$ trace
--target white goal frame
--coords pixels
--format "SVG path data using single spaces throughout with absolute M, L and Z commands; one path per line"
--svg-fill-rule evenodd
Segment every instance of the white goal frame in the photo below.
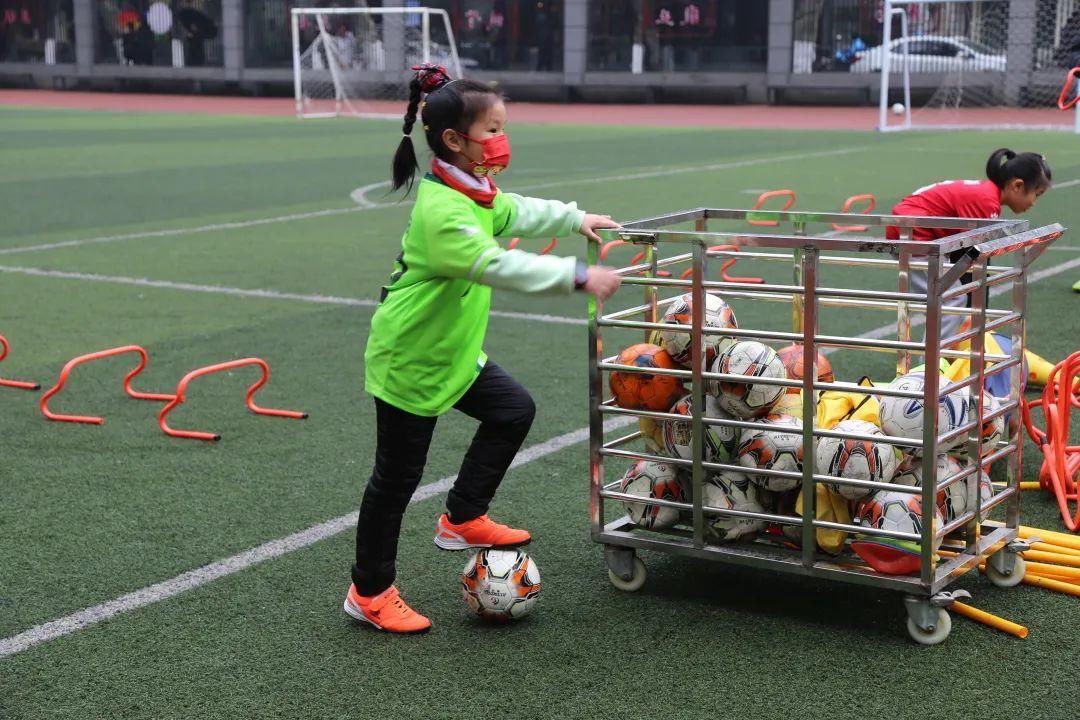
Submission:
M 295 104 L 297 117 L 304 118 L 338 117 L 344 115 L 364 117 L 365 113 L 358 112 L 353 108 L 344 88 L 343 71 L 331 50 L 326 53 L 327 70 L 334 87 L 334 112 L 306 112 L 303 93 L 300 38 L 300 16 L 314 16 L 321 36 L 329 36 L 325 24 L 325 16 L 344 15 L 421 15 L 422 52 L 421 62 L 431 62 L 431 17 L 435 15 L 442 18 L 448 39 L 450 58 L 448 70 L 455 79 L 462 77 L 461 65 L 450 17 L 446 10 L 440 8 L 418 7 L 295 7 L 290 10 Z
M 883 132 L 904 131 L 917 129 L 930 130 L 1050 130 L 1067 131 L 1080 134 L 1080 103 L 1073 109 L 1074 121 L 1071 129 L 1067 122 L 1056 125 L 1004 124 L 959 124 L 937 125 L 926 124 L 914 125 L 912 119 L 911 86 L 909 44 L 903 43 L 902 80 L 904 97 L 902 122 L 889 125 L 889 95 L 892 66 L 890 47 L 894 39 L 892 32 L 892 19 L 899 14 L 901 21 L 901 38 L 909 38 L 907 8 L 914 5 L 969 4 L 982 0 L 884 0 L 883 9 L 882 58 L 881 62 L 878 130 Z M 1080 97 L 1080 81 L 1075 90 Z

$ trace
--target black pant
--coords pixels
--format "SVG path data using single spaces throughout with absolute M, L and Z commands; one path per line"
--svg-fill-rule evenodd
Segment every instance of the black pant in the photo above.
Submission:
M 370 596 L 381 592 L 394 583 L 397 546 L 403 515 L 421 479 L 437 417 L 416 416 L 375 397 L 377 417 L 377 445 L 374 469 L 365 490 L 359 514 L 356 539 L 356 561 L 352 569 L 352 580 L 361 595 Z M 458 524 L 483 515 L 514 457 L 527 436 L 535 414 L 535 405 L 527 391 L 495 363 L 488 362 L 470 388 L 453 407 L 481 422 L 445 502 L 451 521 Z

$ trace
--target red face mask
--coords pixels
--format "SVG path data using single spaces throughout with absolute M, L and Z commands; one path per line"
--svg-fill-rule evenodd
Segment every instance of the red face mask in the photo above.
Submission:
M 481 139 L 476 139 L 466 135 L 461 135 L 466 139 L 481 145 L 483 154 L 481 162 L 472 162 L 472 172 L 479 176 L 495 176 L 509 166 L 511 158 L 511 150 L 508 137 L 506 133 Z

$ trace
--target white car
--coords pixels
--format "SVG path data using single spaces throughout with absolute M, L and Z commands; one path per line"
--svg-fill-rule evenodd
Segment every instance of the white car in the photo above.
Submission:
M 910 70 L 914 73 L 952 72 L 962 70 L 974 72 L 1004 72 L 1006 68 L 1006 56 L 1003 51 L 996 51 L 975 41 L 961 37 L 923 35 L 896 39 L 890 44 L 889 61 L 893 72 L 902 72 L 906 43 Z M 850 72 L 869 73 L 880 72 L 884 55 L 882 46 L 877 46 L 857 53 L 850 68 Z

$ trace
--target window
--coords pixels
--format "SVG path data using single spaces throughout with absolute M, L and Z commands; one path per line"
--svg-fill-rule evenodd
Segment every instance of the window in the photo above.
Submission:
M 602 0 L 589 3 L 588 68 L 594 70 L 661 72 L 684 71 L 739 71 L 764 69 L 767 43 L 768 3 L 731 0 Z M 640 67 L 635 67 L 635 57 L 639 58 Z
M 209 66 L 221 66 L 223 62 L 223 47 L 220 33 L 222 0 L 94 0 L 97 33 L 95 54 L 97 63 L 189 67 Z
M 75 62 L 74 30 L 72 0 L 0 0 L 0 62 L 20 62 L 71 63 Z

